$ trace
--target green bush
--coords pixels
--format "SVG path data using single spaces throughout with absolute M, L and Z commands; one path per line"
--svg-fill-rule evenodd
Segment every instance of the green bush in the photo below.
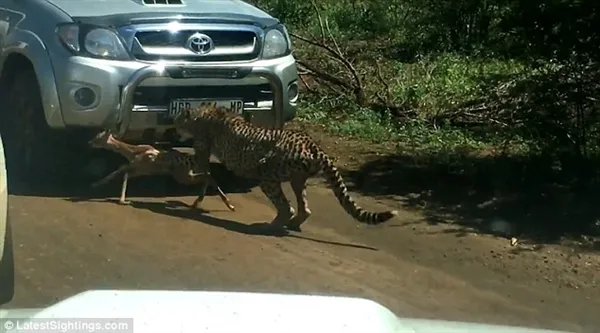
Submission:
M 507 151 L 506 142 L 519 142 L 519 152 L 586 156 L 597 152 L 599 127 L 595 119 L 597 107 L 596 97 L 600 91 L 595 80 L 599 71 L 597 50 L 600 45 L 600 20 L 596 19 L 600 6 L 595 1 L 537 0 L 518 2 L 499 0 L 376 0 L 325 0 L 317 2 L 293 0 L 256 0 L 256 4 L 282 20 L 292 33 L 321 40 L 321 22 L 327 22 L 329 29 L 326 33 L 329 45 L 335 47 L 328 33 L 335 39 L 345 57 L 353 63 L 362 79 L 366 98 L 365 105 L 357 106 L 349 89 L 330 89 L 327 84 L 313 84 L 310 92 L 303 92 L 303 119 L 332 120 L 330 128 L 340 133 L 378 140 L 398 140 L 409 146 L 450 147 L 502 145 L 502 151 Z M 353 82 L 353 77 L 345 66 L 331 57 L 321 48 L 294 40 L 296 58 L 346 82 Z

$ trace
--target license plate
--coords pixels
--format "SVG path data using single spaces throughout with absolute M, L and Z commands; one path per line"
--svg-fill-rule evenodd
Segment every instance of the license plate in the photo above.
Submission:
M 233 113 L 238 114 L 242 114 L 244 105 L 243 101 L 239 100 L 217 100 L 195 99 L 178 99 L 170 101 L 169 114 L 169 118 L 174 118 L 184 110 L 190 108 L 197 108 L 203 106 L 211 105 L 217 107 L 223 107 L 229 109 Z

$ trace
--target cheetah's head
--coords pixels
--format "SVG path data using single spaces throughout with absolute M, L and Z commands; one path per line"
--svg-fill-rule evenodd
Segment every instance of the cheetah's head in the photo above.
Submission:
M 174 118 L 174 125 L 180 137 L 179 141 L 185 141 L 190 138 L 193 138 L 202 128 L 205 130 L 210 129 L 213 123 L 217 122 L 223 118 L 230 115 L 226 108 L 218 107 L 212 103 L 208 105 L 204 105 L 197 108 L 190 108 L 183 111 Z
M 176 116 L 174 117 L 173 122 L 176 130 L 179 135 L 179 141 L 185 141 L 194 137 L 193 129 L 195 123 L 194 110 L 189 108 L 184 110 Z

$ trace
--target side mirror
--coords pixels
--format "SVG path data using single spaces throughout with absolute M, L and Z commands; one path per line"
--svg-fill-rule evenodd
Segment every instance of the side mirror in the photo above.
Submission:
M 1 135 L 0 137 L 0 305 L 8 303 L 14 297 L 14 289 L 15 279 L 12 235 L 10 223 L 8 215 L 8 184 L 4 150 Z

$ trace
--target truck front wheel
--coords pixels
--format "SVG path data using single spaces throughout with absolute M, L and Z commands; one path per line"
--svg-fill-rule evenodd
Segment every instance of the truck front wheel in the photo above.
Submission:
M 7 126 L 3 130 L 5 137 L 5 147 L 9 172 L 11 179 L 18 178 L 24 182 L 49 180 L 65 172 L 66 155 L 68 148 L 64 133 L 51 129 L 46 122 L 41 97 L 40 90 L 34 70 L 26 70 L 16 74 L 12 83 L 7 86 L 8 93 L 3 99 L 3 111 Z

